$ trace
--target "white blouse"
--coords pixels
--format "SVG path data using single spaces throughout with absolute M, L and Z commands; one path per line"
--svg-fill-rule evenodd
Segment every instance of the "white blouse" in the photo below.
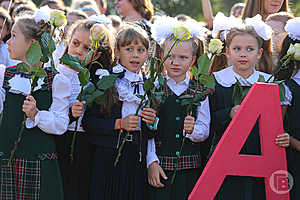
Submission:
M 144 95 L 143 84 L 143 77 L 141 72 L 137 73 L 134 73 L 128 70 L 124 67 L 119 64 L 113 68 L 122 68 L 126 71 L 124 77 L 121 79 L 117 79 L 115 85 L 118 92 L 120 101 L 123 101 L 122 108 L 122 118 L 123 118 L 131 114 L 135 114 L 139 104 L 141 100 L 136 95 L 134 92 L 135 87 L 130 83 L 135 82 L 140 82 L 140 84 L 136 87 L 139 87 L 139 93 L 140 95 Z M 137 129 L 138 130 L 140 130 L 141 125 L 141 121 L 139 119 L 139 123 Z M 141 112 L 141 110 L 139 110 L 139 115 Z
M 286 85 L 287 84 L 283 83 L 285 88 L 285 99 L 282 103 L 281 101 L 281 105 L 291 105 L 292 99 L 292 94 L 290 90 Z M 297 70 L 296 74 L 291 78 L 294 80 L 299 86 L 300 84 L 300 70 Z
M 71 108 L 73 103 L 77 101 L 77 98 L 80 92 L 81 88 L 80 82 L 78 78 L 78 72 L 75 71 L 69 68 L 64 65 L 60 64 L 57 65 L 57 70 L 66 77 L 70 80 L 72 89 L 72 93 L 69 100 L 69 108 Z M 82 115 L 78 120 L 78 125 L 77 130 L 80 132 L 84 132 L 84 130 L 82 127 L 81 120 L 82 122 L 83 113 Z M 73 131 L 75 130 L 75 127 L 76 121 L 75 121 L 68 125 L 68 130 Z
M 57 74 L 53 79 L 52 90 L 52 103 L 48 111 L 46 110 L 39 111 L 36 115 L 34 121 L 27 117 L 26 124 L 26 128 L 32 128 L 37 126 L 43 131 L 48 134 L 61 135 L 66 131 L 69 123 L 69 119 L 68 115 L 69 111 L 69 99 L 71 95 L 71 84 L 68 78 L 61 74 Z M 17 94 L 28 95 L 30 91 L 30 80 L 19 75 L 15 75 L 9 82 L 10 88 L 9 92 Z M 4 70 L 3 67 L 0 67 L 0 109 L 1 112 L 3 108 L 3 104 L 5 100 L 5 90 L 2 88 L 3 84 L 5 68 Z M 35 89 L 35 91 L 41 88 L 41 86 L 43 83 L 43 78 L 38 80 L 38 85 Z
M 201 101 L 201 106 L 197 106 L 197 116 L 192 134 L 188 134 L 185 136 L 191 140 L 191 141 L 196 142 L 201 142 L 205 140 L 209 136 L 210 120 L 210 119 L 209 101 L 207 97 L 202 103 Z M 172 91 L 178 96 L 179 96 L 184 92 L 186 91 L 189 86 L 190 77 L 187 73 L 186 79 L 183 81 L 179 83 L 177 83 L 172 79 L 168 76 L 166 76 L 167 82 L 167 84 Z M 150 164 L 155 161 L 159 161 L 157 156 L 156 154 L 155 143 L 154 139 L 150 139 L 149 141 L 148 139 L 147 160 L 147 166 L 149 167 Z M 183 135 L 186 135 L 185 131 L 183 131 Z

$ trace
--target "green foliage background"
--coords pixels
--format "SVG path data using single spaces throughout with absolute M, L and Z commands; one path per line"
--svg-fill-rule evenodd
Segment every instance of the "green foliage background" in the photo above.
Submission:
M 156 13 L 164 13 L 171 16 L 174 16 L 178 14 L 185 14 L 190 16 L 198 20 L 204 20 L 201 2 L 201 0 L 152 0 L 152 1 L 156 8 Z M 212 7 L 213 9 L 214 15 L 219 11 L 220 11 L 228 15 L 232 6 L 236 3 L 240 2 L 244 2 L 243 1 L 235 0 L 211 0 Z M 290 7 L 295 15 L 296 16 L 300 16 L 300 0 L 289 0 L 290 2 Z M 108 0 L 108 13 L 115 14 L 116 14 L 114 7 L 114 0 Z

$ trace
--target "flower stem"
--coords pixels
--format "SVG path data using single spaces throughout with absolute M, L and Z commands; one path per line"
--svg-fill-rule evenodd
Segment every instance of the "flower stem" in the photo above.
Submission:
M 70 159 L 71 164 L 72 164 L 74 160 L 74 156 L 75 144 L 78 131 L 78 125 L 80 116 L 76 121 L 75 124 L 75 128 L 73 134 L 71 146 Z M 83 90 L 83 86 L 81 86 L 81 90 L 80 92 L 81 94 Z M 81 101 L 81 98 L 79 98 L 79 101 Z
M 185 135 L 184 138 L 183 138 L 181 146 L 177 160 L 176 166 L 174 172 L 172 176 L 171 183 L 172 184 L 173 184 L 175 180 L 176 174 L 178 168 L 179 162 L 181 158 L 182 151 L 185 143 L 186 137 Z
M 24 113 L 24 118 L 22 122 L 21 126 L 17 139 L 14 144 L 14 146 L 11 152 L 10 153 L 9 161 L 8 162 L 8 166 L 10 166 L 13 159 L 19 143 L 21 142 L 25 126 L 26 120 L 26 116 Z

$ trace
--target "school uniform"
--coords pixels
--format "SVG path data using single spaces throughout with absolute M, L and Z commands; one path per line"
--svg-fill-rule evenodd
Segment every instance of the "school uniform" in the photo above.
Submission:
M 184 120 L 187 115 L 187 106 L 182 106 L 181 103 L 180 96 L 193 93 L 191 89 L 195 89 L 195 82 L 190 80 L 189 76 L 187 75 L 186 79 L 180 83 L 176 83 L 174 80 L 167 76 L 166 75 L 167 83 L 162 90 L 165 92 L 166 100 L 160 107 L 158 114 L 160 121 L 158 127 L 157 135 L 155 139 L 149 140 L 148 148 L 147 161 L 148 166 L 155 161 L 159 161 L 159 163 L 168 178 L 167 180 L 160 178 L 165 187 L 161 188 L 149 187 L 149 199 L 154 200 L 180 200 L 187 199 L 202 171 L 202 162 L 200 148 L 200 142 L 204 141 L 209 135 L 210 116 L 208 99 L 204 95 L 200 106 L 193 106 L 193 111 L 195 119 L 195 124 L 193 134 L 186 134 L 183 129 L 184 124 Z M 185 134 L 187 138 L 180 158 L 180 161 L 178 157 L 183 138 Z M 173 184 L 170 183 L 175 169 L 177 169 L 175 180 Z
M 14 67 L 9 67 L 5 69 L 0 68 L 0 82 L 1 86 L 0 95 L 0 105 L 3 105 L 3 120 L 0 129 L 0 199 L 14 199 L 23 200 L 27 199 L 36 200 L 54 200 L 63 200 L 62 184 L 55 146 L 55 141 L 53 135 L 58 135 L 63 134 L 66 130 L 69 122 L 68 113 L 68 100 L 71 94 L 71 86 L 69 80 L 62 75 L 51 69 L 45 69 L 47 76 L 38 80 L 38 85 L 31 95 L 35 98 L 38 112 L 34 120 L 27 118 L 25 127 L 22 138 L 18 146 L 10 167 L 8 161 L 11 151 L 18 136 L 25 113 L 22 110 L 22 106 L 25 99 L 26 95 L 30 93 L 30 83 L 28 74 L 21 73 Z
M 289 105 L 286 112 L 284 119 L 284 127 L 286 132 L 299 141 L 300 141 L 300 129 L 299 120 L 300 106 L 298 102 L 300 101 L 300 70 L 298 70 L 296 74 L 290 79 L 284 82 L 286 91 L 286 101 L 281 104 Z M 288 172 L 292 175 L 293 179 L 293 185 L 291 185 L 290 196 L 290 200 L 296 200 L 300 199 L 300 189 L 299 185 L 300 183 L 300 152 L 296 150 L 290 146 L 287 149 Z
M 59 163 L 62 175 L 63 180 L 64 194 L 64 200 L 85 200 L 89 198 L 91 173 L 93 153 L 93 146 L 88 142 L 88 138 L 86 133 L 82 127 L 81 121 L 82 117 L 79 118 L 78 121 L 77 133 L 75 143 L 73 155 L 73 159 L 72 163 L 70 158 L 71 154 L 71 147 L 73 136 L 75 129 L 76 120 L 72 116 L 71 108 L 73 103 L 77 100 L 77 96 L 79 95 L 81 88 L 80 82 L 78 78 L 78 72 L 75 71 L 61 64 L 58 64 L 57 69 L 58 71 L 69 79 L 71 83 L 72 90 L 72 94 L 69 100 L 69 104 L 70 112 L 69 110 L 70 123 L 67 130 L 65 134 L 55 137 Z
M 262 76 L 266 81 L 270 76 L 270 75 L 254 70 L 253 74 L 246 79 L 245 79 L 238 74 L 234 72 L 233 67 L 231 66 L 220 71 L 213 73 L 216 81 L 215 93 L 210 97 L 210 107 L 212 118 L 211 132 L 213 135 L 212 146 L 210 154 L 212 154 L 223 134 L 231 121 L 230 114 L 232 108 L 234 107 L 232 97 L 237 78 L 244 89 L 249 88 Z M 215 198 L 215 199 L 226 200 L 238 199 L 249 200 L 256 200 L 265 199 L 264 178 L 249 177 L 227 176 L 224 181 Z M 260 155 L 261 153 L 260 149 L 259 130 L 258 121 L 254 126 L 241 151 L 240 154 Z
M 146 157 L 148 136 L 153 135 L 153 131 L 147 128 L 145 124 L 140 121 L 136 131 L 130 132 L 130 135 L 125 144 L 118 163 L 116 167 L 114 165 L 118 150 L 117 148 L 121 143 L 127 132 L 125 131 L 120 135 L 119 130 L 114 130 L 116 120 L 135 113 L 140 101 L 136 94 L 143 95 L 143 78 L 141 73 L 136 74 L 129 71 L 121 65 L 116 65 L 113 69 L 121 69 L 119 77 L 116 81 L 115 86 L 119 96 L 119 102 L 112 107 L 111 117 L 100 112 L 99 106 L 95 104 L 91 108 L 87 108 L 82 121 L 83 125 L 89 136 L 89 141 L 96 146 L 92 175 L 92 179 L 90 199 L 95 200 L 103 199 L 108 200 L 140 200 L 145 199 L 146 173 Z

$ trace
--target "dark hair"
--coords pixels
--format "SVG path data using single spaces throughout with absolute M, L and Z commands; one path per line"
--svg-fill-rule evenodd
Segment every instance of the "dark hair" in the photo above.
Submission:
M 21 5 L 15 8 L 12 14 L 13 19 L 14 18 L 18 16 L 21 16 L 25 14 L 32 15 L 34 15 L 34 13 L 36 9 L 36 7 L 34 7 L 30 4 L 24 4 L 26 5 Z
M 290 79 L 295 69 L 300 69 L 300 61 L 292 60 L 284 69 L 280 68 L 283 64 L 284 61 L 282 60 L 285 55 L 286 55 L 291 44 L 293 44 L 300 43 L 300 40 L 294 40 L 289 37 L 288 34 L 287 34 L 282 42 L 280 46 L 280 53 L 279 57 L 278 68 L 276 72 L 275 73 L 275 79 L 278 80 L 285 80 Z
M 132 23 L 127 23 L 127 24 L 122 27 L 122 28 L 118 33 L 116 37 L 116 48 L 120 50 L 120 47 L 123 47 L 128 45 L 139 40 L 141 41 L 141 42 L 147 50 L 149 47 L 149 38 L 146 31 L 139 26 Z
M 258 65 L 257 70 L 268 73 L 271 73 L 273 68 L 273 64 L 271 54 L 271 40 L 265 41 L 257 34 L 255 30 L 252 26 L 242 25 L 242 26 L 234 28 L 231 29 L 227 35 L 226 38 L 225 44 L 227 48 L 229 48 L 234 37 L 238 35 L 248 34 L 251 35 L 257 40 L 259 48 L 263 48 L 263 53 L 261 58 L 259 61 Z M 227 58 L 223 56 L 218 56 L 213 59 L 215 59 L 212 63 L 210 70 L 211 73 L 219 70 L 223 67 L 227 67 Z M 223 65 L 222 67 L 218 66 L 219 64 Z
M 105 32 L 105 36 L 101 39 L 100 44 L 100 45 L 97 50 L 97 52 L 101 52 L 101 53 L 100 57 L 95 61 L 99 63 L 100 63 L 104 69 L 108 69 L 112 67 L 114 63 L 114 53 L 113 49 L 114 47 L 115 39 L 112 33 L 111 32 L 105 25 L 101 24 L 104 27 L 102 27 Z M 117 93 L 115 88 L 111 88 L 111 89 L 106 90 L 105 95 L 105 100 L 106 104 L 104 105 L 100 105 L 100 111 L 101 113 L 105 113 L 107 116 L 111 116 L 112 108 L 118 101 L 118 98 Z M 78 20 L 77 23 L 73 24 L 70 28 L 67 35 L 67 42 L 68 44 L 71 40 L 74 34 L 77 30 L 85 30 L 89 32 L 91 28 L 97 22 L 93 22 L 88 20 Z M 99 64 L 93 63 L 90 70 L 90 75 L 92 82 L 96 82 L 97 78 L 95 74 L 96 70 L 100 68 Z M 67 47 L 66 52 L 69 51 Z
M 269 13 L 265 13 L 265 9 L 264 2 L 265 1 L 267 0 L 246 0 L 246 5 L 243 12 L 242 17 L 244 19 L 248 17 L 253 17 L 259 14 L 263 17 L 264 21 L 267 18 L 268 14 Z M 279 12 L 283 11 L 285 12 L 289 12 L 289 4 L 288 0 L 284 0 L 284 1 L 280 10 L 279 11 Z
M 135 10 L 144 18 L 150 21 L 151 21 L 152 18 L 154 14 L 154 7 L 151 0 L 129 0 L 129 2 L 131 2 Z
M 230 12 L 230 15 L 233 15 L 235 11 L 241 9 L 239 10 L 243 10 L 245 7 L 245 3 L 237 3 L 233 5 Z

